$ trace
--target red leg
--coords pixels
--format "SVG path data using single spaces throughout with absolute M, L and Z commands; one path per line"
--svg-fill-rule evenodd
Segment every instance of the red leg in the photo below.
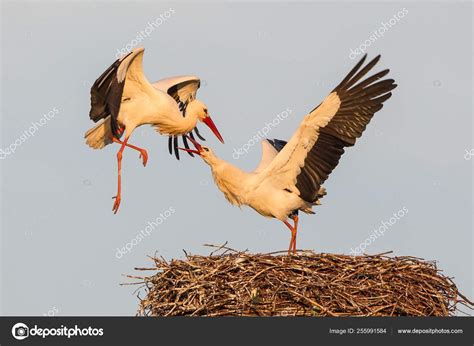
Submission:
M 289 222 L 285 220 L 284 222 L 286 226 L 290 229 L 291 233 L 291 238 L 288 251 L 288 255 L 289 255 L 293 252 L 294 254 L 296 251 L 296 240 L 298 223 L 299 219 L 297 215 L 295 215 L 290 218 L 294 221 L 294 226 L 292 226 Z
M 286 226 L 290 229 L 291 233 L 292 233 L 290 242 L 288 251 L 288 255 L 290 255 L 293 250 L 295 246 L 296 240 L 296 232 L 294 228 L 289 222 L 285 220 L 284 222 Z
M 296 240 L 298 225 L 299 217 L 296 215 L 295 214 L 292 218 L 294 222 L 294 235 L 293 248 L 293 252 L 296 252 Z
M 145 166 L 146 166 L 148 158 L 148 155 L 146 150 L 135 146 L 127 143 L 125 143 L 126 146 L 140 152 L 140 154 L 139 158 L 142 158 L 143 164 Z M 122 144 L 125 142 L 123 142 L 118 139 L 114 137 L 112 137 L 112 141 L 116 143 Z
M 128 138 L 126 137 L 124 141 L 123 141 L 120 149 L 117 154 L 118 170 L 118 182 L 117 195 L 114 197 L 115 199 L 114 205 L 112 211 L 113 211 L 115 215 L 118 211 L 120 205 L 121 199 L 121 167 L 122 155 L 126 145 L 127 145 Z

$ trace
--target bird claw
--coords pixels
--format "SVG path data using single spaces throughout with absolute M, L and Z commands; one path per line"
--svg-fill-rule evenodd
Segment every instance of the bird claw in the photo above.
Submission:
M 119 195 L 112 197 L 112 199 L 116 199 L 115 200 L 112 211 L 113 211 L 115 215 L 118 211 L 121 201 L 121 196 Z
M 146 166 L 148 159 L 148 155 L 146 150 L 142 149 L 140 152 L 139 158 L 141 158 L 144 166 Z

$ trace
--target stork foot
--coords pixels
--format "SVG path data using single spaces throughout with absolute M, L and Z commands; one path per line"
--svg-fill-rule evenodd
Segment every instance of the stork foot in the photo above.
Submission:
M 126 146 L 140 152 L 139 158 L 142 159 L 143 165 L 146 166 L 148 159 L 148 155 L 146 150 L 133 145 L 127 143 L 127 141 L 123 142 L 118 139 L 114 137 L 112 137 L 112 141 L 116 143 L 120 144 L 123 146 L 121 147 Z
M 121 201 L 121 195 L 119 194 L 111 198 L 114 199 L 115 199 L 115 200 L 112 211 L 113 211 L 115 215 L 118 211 Z
M 139 158 L 141 158 L 143 163 L 143 166 L 146 166 L 148 159 L 148 155 L 146 150 L 144 149 L 139 149 L 140 153 Z

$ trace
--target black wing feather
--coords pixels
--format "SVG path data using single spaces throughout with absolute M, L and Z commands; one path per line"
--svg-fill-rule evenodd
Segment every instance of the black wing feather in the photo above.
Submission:
M 183 142 L 186 149 L 190 149 L 186 136 L 182 136 Z M 191 152 L 186 152 L 192 157 L 194 157 L 194 154 Z
M 176 136 L 173 137 L 174 143 L 174 148 L 176 159 L 178 160 L 180 159 L 178 145 L 178 137 Z
M 200 134 L 198 129 L 197 126 L 194 128 L 194 130 L 199 139 L 203 140 L 201 141 L 206 141 L 206 139 L 201 135 Z
M 344 142 L 346 146 L 351 146 L 355 144 L 356 139 L 360 137 L 375 113 L 381 109 L 384 101 L 391 97 L 390 91 L 397 87 L 393 79 L 378 81 L 390 71 L 388 70 L 382 71 L 356 84 L 361 79 L 371 70 L 380 59 L 380 55 L 376 57 L 358 72 L 365 58 L 365 55 L 361 60 L 349 74 L 334 90 L 337 94 L 341 102 L 339 109 L 332 119 L 325 127 L 320 129 L 320 133 L 324 133 L 332 135 Z
M 321 187 L 333 170 L 337 166 L 345 148 L 355 144 L 356 139 L 360 137 L 375 113 L 383 107 L 383 103 L 392 96 L 391 92 L 396 86 L 393 79 L 378 80 L 388 74 L 388 69 L 379 72 L 359 82 L 376 64 L 380 58 L 380 54 L 361 69 L 366 58 L 366 54 L 334 90 L 337 94 L 341 102 L 339 109 L 328 124 L 319 130 L 318 138 L 306 157 L 301 171 L 297 177 L 296 186 L 300 192 L 300 197 L 307 202 L 314 203 L 322 196 L 318 194 Z M 279 152 L 287 142 L 275 139 L 269 141 Z
M 190 84 L 195 84 L 197 79 L 190 79 L 192 80 L 185 81 L 174 85 L 170 87 L 167 91 L 167 92 L 170 96 L 174 98 L 177 103 L 179 108 L 183 115 L 184 117 L 188 103 L 194 99 L 194 95 L 191 94 L 187 99 L 180 99 L 179 93 L 180 89 L 184 88 Z M 197 90 L 200 86 L 200 80 L 197 80 L 198 83 L 197 88 Z
M 120 110 L 121 99 L 123 92 L 125 81 L 118 81 L 117 76 L 117 72 L 123 60 L 133 52 L 130 53 L 114 62 L 95 82 L 91 88 L 91 107 L 89 115 L 91 120 L 96 122 L 111 115 L 112 132 L 115 137 L 120 138 L 121 133 L 120 128 L 117 122 L 117 118 Z
M 192 83 L 198 82 L 197 88 L 201 87 L 200 86 L 200 80 L 193 79 L 188 81 L 182 82 L 172 86 L 166 91 L 176 102 L 181 112 L 183 117 L 185 116 L 186 110 L 187 105 L 194 99 L 194 95 L 191 94 L 187 99 L 180 99 L 179 91 L 183 88 Z M 174 141 L 174 145 L 175 155 L 179 161 L 178 142 L 178 136 L 172 136 Z M 189 149 L 189 145 L 185 136 L 182 136 L 184 146 Z M 194 139 L 194 137 L 190 131 L 189 136 Z M 194 157 L 193 153 L 187 152 L 190 156 Z M 205 140 L 201 136 L 197 135 L 203 140 Z M 170 154 L 173 154 L 170 148 Z M 170 138 L 170 144 L 171 140 Z M 170 147 L 171 148 L 171 143 Z
M 168 141 L 168 146 L 169 152 L 172 156 L 173 152 L 173 136 L 170 135 Z

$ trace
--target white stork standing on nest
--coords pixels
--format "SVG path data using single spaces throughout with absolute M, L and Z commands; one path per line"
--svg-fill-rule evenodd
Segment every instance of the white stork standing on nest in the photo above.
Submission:
M 116 214 L 121 203 L 121 168 L 122 154 L 126 146 L 139 152 L 145 167 L 148 157 L 146 150 L 137 147 L 128 143 L 129 138 L 136 127 L 146 124 L 154 126 L 161 134 L 170 136 L 170 153 L 172 137 L 175 149 L 177 153 L 177 136 L 188 134 L 192 135 L 191 131 L 197 131 L 196 125 L 198 121 L 204 122 L 223 143 L 223 139 L 209 115 L 206 105 L 195 97 L 200 84 L 199 78 L 192 76 L 170 78 L 157 82 L 153 85 L 147 80 L 143 72 L 142 63 L 144 48 L 137 48 L 116 61 L 96 80 L 91 89 L 91 102 L 90 119 L 100 123 L 86 132 L 85 136 L 87 145 L 95 149 L 100 149 L 109 144 L 114 142 L 122 145 L 117 153 L 118 167 L 118 186 L 113 209 Z M 120 140 L 123 134 L 124 140 Z M 189 147 L 185 141 L 185 147 Z M 196 132 L 199 137 L 203 138 Z
M 380 59 L 379 55 L 363 67 L 366 56 L 364 56 L 337 87 L 328 95 L 322 103 L 306 115 L 289 142 L 278 140 L 270 140 L 262 141 L 262 156 L 260 164 L 255 171 L 248 173 L 217 157 L 212 150 L 193 141 L 196 150 L 179 148 L 199 155 L 211 168 L 215 182 L 230 203 L 237 206 L 248 205 L 264 216 L 280 219 L 291 230 L 291 238 L 288 253 L 295 252 L 298 223 L 298 210 L 313 215 L 312 206 L 320 204 L 320 200 L 326 193 L 322 185 L 337 165 L 345 147 L 353 146 L 357 138 L 361 136 L 374 114 L 383 107 L 383 102 L 391 97 L 391 90 L 396 87 L 393 79 L 379 80 L 389 73 L 388 69 L 377 73 L 361 81 Z M 295 221 L 293 226 L 287 221 L 288 217 Z

